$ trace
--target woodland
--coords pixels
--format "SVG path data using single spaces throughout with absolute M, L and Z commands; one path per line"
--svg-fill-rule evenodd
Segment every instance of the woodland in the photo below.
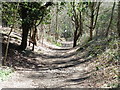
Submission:
M 0 88 L 60 88 L 116 88 L 120 88 L 120 73 L 119 69 L 120 65 L 120 8 L 120 1 L 116 2 L 115 1 L 111 2 L 93 2 L 90 0 L 83 1 L 81 0 L 71 2 L 61 2 L 63 1 L 56 2 L 52 1 L 36 2 L 0 2 L 0 14 L 2 18 L 0 18 L 2 22 L 0 26 Z

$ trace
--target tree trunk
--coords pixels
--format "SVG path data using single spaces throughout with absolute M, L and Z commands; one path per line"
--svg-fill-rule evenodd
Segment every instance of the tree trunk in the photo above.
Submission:
M 34 27 L 35 31 L 33 31 L 33 44 L 32 51 L 34 51 L 35 44 L 36 46 L 37 44 L 37 40 L 36 36 L 37 32 L 37 27 L 36 26 Z
M 20 3 L 21 8 L 21 12 L 22 24 L 22 41 L 20 47 L 21 50 L 25 50 L 27 46 L 27 41 L 28 33 L 30 28 L 29 25 L 30 25 L 27 20 L 27 13 L 28 9 L 24 7 L 24 4 Z
M 91 16 L 90 29 L 90 40 L 92 40 L 93 36 L 93 29 L 94 25 L 93 27 L 94 19 L 94 2 L 92 2 L 91 5 Z
M 95 28 L 97 23 L 99 11 L 100 10 L 100 6 L 102 2 L 98 2 L 97 10 L 96 11 L 96 15 L 93 27 L 94 30 Z
M 32 34 L 31 28 L 29 31 L 30 31 L 29 36 L 29 46 L 30 46 Z
M 79 20 L 79 25 L 77 22 L 76 32 L 75 30 L 74 37 L 74 41 L 73 46 L 74 48 L 77 44 L 77 40 L 79 39 L 80 35 L 82 35 L 83 28 L 82 19 L 82 13 L 80 11 Z M 78 31 L 79 29 L 79 33 Z
M 77 41 L 74 37 L 73 46 L 74 48 L 77 44 Z
M 118 3 L 118 22 L 117 27 L 118 31 L 118 35 L 120 38 L 120 0 Z
M 115 6 L 115 1 L 112 8 L 111 16 L 109 24 L 107 28 L 106 35 L 104 36 L 108 36 L 109 30 L 112 22 L 114 10 Z
M 27 46 L 27 40 L 29 29 L 26 24 L 23 24 L 22 27 L 22 41 L 20 47 L 21 50 L 25 50 Z
M 57 40 L 59 36 L 58 35 L 58 3 L 57 1 L 56 10 L 56 31 L 55 36 L 55 40 Z
M 4 67 L 7 63 L 7 59 L 9 46 L 10 40 L 10 34 L 12 33 L 14 26 L 14 24 L 11 28 L 10 32 L 9 32 L 7 40 L 7 44 L 5 52 L 5 56 L 2 62 L 2 64 Z M 10 62 L 9 63 L 10 65 Z
M 80 10 L 79 13 L 76 12 L 75 7 L 75 3 L 73 3 L 72 8 L 73 6 L 73 11 L 74 13 L 72 17 L 72 21 L 73 21 L 75 25 L 74 38 L 73 42 L 73 46 L 74 48 L 77 44 L 77 40 L 79 39 L 80 35 L 82 35 L 83 28 L 82 23 L 82 14 Z
M 82 18 L 82 13 L 80 11 L 79 20 L 79 31 L 76 38 L 78 41 L 78 39 L 80 36 L 81 35 L 82 36 L 83 27 Z
M 77 30 L 78 32 L 77 28 L 74 33 L 74 37 L 73 46 L 74 48 L 77 44 Z
M 100 7 L 100 6 L 102 2 L 98 2 L 98 4 L 96 14 L 94 25 L 93 29 L 94 28 L 95 29 L 97 22 L 99 13 Z M 96 30 L 96 37 L 98 34 L 98 30 Z

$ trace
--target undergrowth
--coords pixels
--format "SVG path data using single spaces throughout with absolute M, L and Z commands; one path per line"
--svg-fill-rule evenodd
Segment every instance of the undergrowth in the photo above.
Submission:
M 0 67 L 0 81 L 6 80 L 9 76 L 10 78 L 10 76 L 13 72 L 14 71 L 10 68 L 4 68 Z
M 108 80 L 112 80 L 111 82 L 109 81 L 106 83 L 104 84 L 107 84 L 106 87 L 110 87 L 115 88 L 120 87 L 119 83 L 120 75 L 119 68 L 120 52 L 120 41 L 118 37 L 112 36 L 108 38 L 104 37 L 100 37 L 97 39 L 93 39 L 92 41 L 88 41 L 88 37 L 86 35 L 86 39 L 83 39 L 86 41 L 82 41 L 83 43 L 79 46 L 81 46 L 79 50 L 82 50 L 87 52 L 87 53 L 86 57 L 90 57 L 89 56 L 93 59 L 92 66 L 95 68 L 96 72 L 99 72 L 98 76 L 96 77 L 101 77 L 101 75 L 99 75 L 99 74 L 103 72 L 103 75 L 102 76 Z M 94 72 L 93 76 L 95 74 Z
M 57 46 L 61 47 L 63 45 L 61 43 L 57 42 L 53 42 L 53 44 L 55 44 Z
M 56 40 L 55 39 L 53 36 L 48 36 L 46 37 L 47 41 L 48 41 L 57 46 L 61 47 L 63 45 L 61 43 Z

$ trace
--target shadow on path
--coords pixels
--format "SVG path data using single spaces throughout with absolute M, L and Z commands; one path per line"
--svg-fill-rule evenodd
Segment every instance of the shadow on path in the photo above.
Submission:
M 89 76 L 85 76 L 85 77 L 73 79 L 67 80 L 67 82 L 80 82 L 89 78 L 91 77 Z

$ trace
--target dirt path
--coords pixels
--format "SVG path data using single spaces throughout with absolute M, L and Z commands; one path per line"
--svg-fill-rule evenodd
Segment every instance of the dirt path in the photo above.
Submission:
M 61 88 L 65 87 L 72 88 L 92 87 L 89 82 L 90 76 L 88 72 L 88 68 L 85 62 L 88 62 L 82 58 L 82 55 L 85 53 L 81 53 L 81 56 L 78 56 L 76 51 L 78 48 L 71 49 L 59 48 L 54 46 L 52 47 L 50 46 L 51 48 L 52 49 L 43 47 L 40 46 L 37 52 L 38 53 L 33 54 L 33 53 L 28 55 L 28 58 L 26 54 L 24 57 L 24 59 L 20 58 L 18 58 L 22 60 L 20 61 L 26 60 L 26 63 L 24 62 L 25 65 L 22 65 L 27 67 L 25 67 L 17 67 L 17 71 L 11 75 L 12 77 L 5 81 L 1 82 L 0 83 L 0 88 L 39 88 L 59 88 L 57 87 Z M 27 62 L 30 60 L 32 60 L 31 64 Z M 34 65 L 32 65 L 33 63 L 34 61 Z M 29 65 L 29 67 L 28 68 L 27 66 Z M 19 63 L 22 64 L 22 63 L 23 62 Z
M 104 61 L 107 60 L 103 58 L 104 56 L 98 60 L 99 55 L 101 56 L 103 55 L 102 53 L 104 50 L 97 56 L 90 56 L 95 54 L 96 52 L 93 50 L 97 48 L 91 48 L 97 46 L 102 46 L 101 49 L 98 49 L 97 52 L 102 49 L 103 46 L 103 49 L 109 45 L 102 42 L 104 41 L 100 42 L 98 41 L 94 43 L 93 42 L 89 43 L 83 47 L 83 46 L 74 48 L 70 48 L 72 47 L 72 42 L 61 42 L 63 45 L 63 47 L 58 47 L 52 44 L 51 44 L 44 40 L 44 44 L 39 44 L 36 48 L 35 46 L 35 50 L 33 53 L 30 49 L 33 47 L 28 47 L 27 51 L 19 52 L 19 51 L 15 49 L 20 43 L 21 39 L 20 35 L 16 33 L 12 33 L 13 38 L 11 38 L 10 45 L 11 49 L 10 47 L 8 58 L 15 69 L 15 71 L 11 76 L 10 78 L 4 81 L 0 82 L 0 89 L 3 88 L 93 88 L 108 88 L 113 86 L 107 86 L 120 82 L 117 78 L 115 73 L 113 72 L 113 68 L 117 68 L 118 67 L 108 63 L 104 66 Z M 2 51 L 5 52 L 5 43 L 0 43 L 2 46 Z M 4 32 L 8 31 L 8 29 L 7 28 Z M 6 32 L 5 34 L 2 35 L 5 36 L 6 36 Z M 3 38 L 1 34 L 0 38 L 1 37 Z

